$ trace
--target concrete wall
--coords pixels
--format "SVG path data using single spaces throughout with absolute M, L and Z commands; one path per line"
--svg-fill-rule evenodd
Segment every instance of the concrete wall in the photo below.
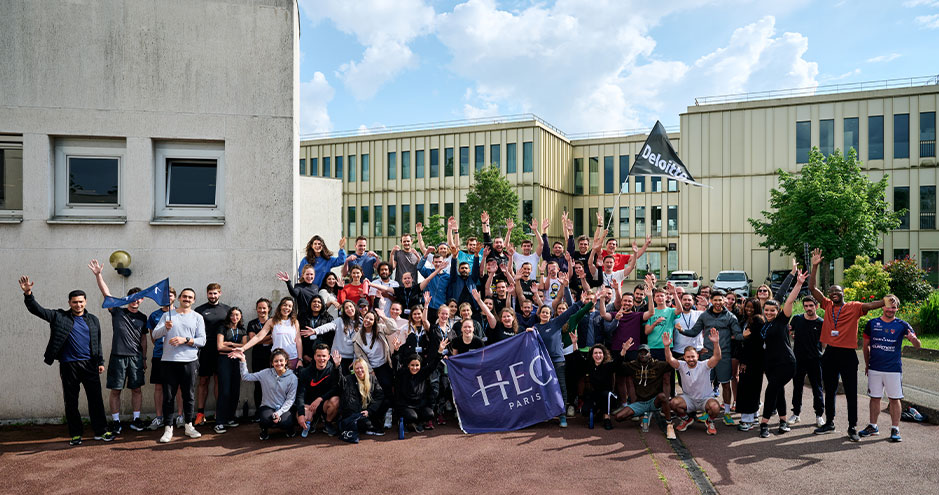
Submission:
M 295 220 L 297 137 L 297 12 L 294 0 L 152 1 L 87 0 L 70 2 L 25 0 L 5 2 L 0 28 L 0 132 L 23 134 L 24 201 L 20 223 L 0 224 L 0 254 L 4 283 L 0 285 L 0 297 L 10 303 L 0 307 L 0 349 L 5 349 L 0 364 L 0 418 L 63 416 L 58 370 L 41 363 L 48 325 L 26 312 L 14 277 L 28 273 L 36 283 L 34 294 L 45 307 L 67 307 L 66 293 L 77 287 L 89 293 L 89 310 L 102 319 L 105 354 L 110 350 L 111 326 L 87 263 L 93 257 L 105 262 L 112 251 L 122 249 L 131 254 L 133 275 L 124 280 L 108 267 L 104 276 L 114 294 L 132 286 L 146 286 L 166 276 L 175 288 L 195 287 L 200 305 L 207 282 L 219 282 L 223 287 L 222 302 L 244 308 L 246 318 L 254 318 L 253 301 L 262 296 L 275 297 L 284 289 L 273 273 L 294 265 L 295 243 L 317 225 Z M 60 223 L 53 218 L 54 147 L 63 137 L 115 137 L 126 144 L 121 183 L 125 214 L 122 220 L 106 223 L 78 219 Z M 170 224 L 155 224 L 155 145 L 166 140 L 223 143 L 225 167 L 221 183 L 224 187 L 224 220 L 215 222 L 181 221 Z M 339 213 L 330 203 L 315 203 L 322 216 Z M 152 413 L 150 385 L 144 390 L 144 412 Z M 140 306 L 146 313 L 156 309 L 151 300 Z M 122 410 L 129 412 L 129 392 Z M 23 371 L 33 370 L 24 384 Z M 307 186 L 306 195 L 318 196 Z

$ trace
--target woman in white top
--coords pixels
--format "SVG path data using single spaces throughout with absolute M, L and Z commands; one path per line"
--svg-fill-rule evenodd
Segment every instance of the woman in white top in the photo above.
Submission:
M 334 319 L 338 318 L 341 305 L 338 299 L 339 290 L 342 288 L 335 273 L 330 272 L 324 277 L 322 285 L 318 294 L 323 298 L 326 310 Z
M 353 301 L 347 300 L 342 305 L 341 316 L 329 322 L 315 328 L 306 327 L 302 334 L 314 340 L 319 335 L 333 333 L 332 345 L 330 346 L 332 351 L 338 351 L 341 357 L 340 372 L 344 375 L 348 375 L 351 371 L 351 367 L 355 353 L 353 340 L 356 332 L 361 324 L 356 305 Z
M 293 297 L 284 297 L 278 305 L 272 316 L 255 336 L 247 342 L 241 350 L 245 351 L 261 341 L 270 333 L 273 341 L 272 347 L 283 349 L 288 353 L 288 366 L 291 370 L 296 368 L 302 354 L 302 343 L 297 316 L 296 305 Z

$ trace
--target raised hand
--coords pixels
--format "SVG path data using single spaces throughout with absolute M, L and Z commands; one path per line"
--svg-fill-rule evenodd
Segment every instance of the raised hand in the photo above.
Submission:
M 485 224 L 489 223 L 489 216 L 488 212 L 484 211 L 480 214 L 480 219 L 483 224 Z
M 286 271 L 285 273 L 284 271 L 280 271 L 276 273 L 276 277 L 281 281 L 283 282 L 287 282 L 291 279 L 290 278 Z
M 391 254 L 392 252 L 392 258 L 394 254 L 395 253 L 401 249 L 399 245 L 395 245 L 392 249 Z
M 457 225 L 457 223 L 454 216 L 450 216 L 447 221 L 447 223 L 448 227 L 452 229 L 456 229 Z
M 415 234 L 417 235 L 421 235 L 423 231 L 423 226 L 422 222 L 417 222 L 415 226 Z
M 24 275 L 19 278 L 19 285 L 22 291 L 27 294 L 30 293 L 34 283 L 30 280 L 28 276 Z
M 438 352 L 441 353 L 446 349 L 450 342 L 449 338 L 444 338 L 441 342 L 438 348 Z
M 304 329 L 300 330 L 300 332 L 301 336 L 305 337 L 309 337 L 315 334 L 314 329 L 308 326 L 305 326 Z
M 798 283 L 802 284 L 806 281 L 809 276 L 809 272 L 808 271 L 800 272 L 798 270 L 796 271 L 797 275 L 797 279 Z
M 88 267 L 96 276 L 102 273 L 102 267 L 101 265 L 98 261 L 97 259 L 92 259 L 90 263 L 89 262 Z
M 816 248 L 812 251 L 811 258 L 811 262 L 813 267 L 819 265 L 823 260 L 822 252 L 820 248 Z
M 569 219 L 564 220 L 564 225 L 567 231 L 572 232 L 573 232 L 574 224 L 573 220 Z
M 530 223 L 529 226 L 531 230 L 533 233 L 537 233 L 539 230 L 539 224 L 537 220 L 538 219 L 533 218 Z
M 505 219 L 505 225 L 507 229 L 513 229 L 514 227 L 514 219 L 510 218 L 506 218 L 508 219 Z
M 545 217 L 542 221 L 541 231 L 545 234 L 550 226 L 550 219 Z
M 666 350 L 670 347 L 671 341 L 671 340 L 670 336 L 668 332 L 664 332 L 662 335 L 662 341 L 663 345 Z
M 343 237 L 339 240 L 338 246 L 339 244 L 339 249 L 344 249 L 344 248 L 346 244 L 346 239 L 347 238 Z
M 394 351 L 398 351 L 402 343 L 398 338 L 399 337 L 394 337 L 392 343 L 394 350 Z
M 338 350 L 333 350 L 332 353 L 332 359 L 334 363 L 334 365 L 339 366 L 341 363 L 341 356 Z
M 604 213 L 598 209 L 596 213 L 597 221 L 598 221 L 598 225 L 602 227 L 604 224 Z
M 629 348 L 633 345 L 634 341 L 632 338 L 628 338 L 626 342 L 624 342 L 622 348 L 621 353 L 624 357 Z
M 638 255 L 638 254 L 640 250 L 639 246 L 638 246 L 636 241 L 633 241 L 632 244 L 632 250 L 634 254 L 634 255 Z
M 431 291 L 425 291 L 424 294 L 424 301 L 425 305 L 429 305 L 431 300 L 432 300 L 432 296 L 430 292 Z
M 719 336 L 718 332 L 716 328 L 711 328 L 709 335 L 709 339 L 713 344 L 717 345 L 719 341 Z
M 792 274 L 795 275 L 798 273 L 798 263 L 796 259 L 794 258 L 792 258 Z
M 559 272 L 557 277 L 561 284 L 566 286 L 569 282 L 569 277 L 567 272 Z

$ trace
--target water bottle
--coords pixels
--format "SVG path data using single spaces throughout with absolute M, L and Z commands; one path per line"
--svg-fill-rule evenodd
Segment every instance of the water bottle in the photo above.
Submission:
M 594 426 L 594 411 L 591 409 L 589 413 L 588 424 L 588 428 L 593 430 Z
M 401 440 L 405 438 L 405 436 L 404 423 L 403 418 L 399 418 L 398 431 L 398 439 Z

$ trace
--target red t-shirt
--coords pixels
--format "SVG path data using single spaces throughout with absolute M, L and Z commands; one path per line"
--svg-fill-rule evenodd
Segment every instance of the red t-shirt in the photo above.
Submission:
M 339 302 L 342 303 L 348 300 L 350 300 L 357 304 L 360 298 L 367 296 L 369 289 L 369 282 L 366 280 L 357 285 L 347 284 L 339 291 Z
M 854 301 L 845 303 L 837 309 L 833 309 L 832 300 L 822 297 L 820 304 L 825 313 L 820 338 L 821 343 L 841 348 L 857 349 L 858 329 L 858 319 L 867 313 L 862 303 Z M 832 335 L 832 330 L 837 330 L 837 335 Z

